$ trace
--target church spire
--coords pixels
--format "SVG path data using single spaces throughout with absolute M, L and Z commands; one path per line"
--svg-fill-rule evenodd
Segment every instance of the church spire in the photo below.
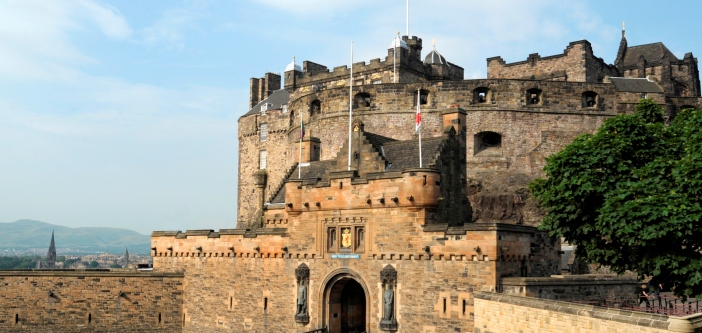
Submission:
M 47 268 L 55 268 L 56 256 L 56 252 L 54 236 L 54 232 L 52 229 L 52 234 L 51 238 L 50 245 L 47 255 Z
M 626 38 L 625 24 L 626 23 L 622 22 L 622 37 L 618 51 L 614 64 L 621 72 L 622 68 L 622 63 L 626 54 L 626 53 L 628 46 Z

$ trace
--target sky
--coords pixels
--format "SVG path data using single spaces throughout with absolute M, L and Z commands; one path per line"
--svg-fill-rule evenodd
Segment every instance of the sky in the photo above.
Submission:
M 350 63 L 350 43 L 354 40 L 354 62 L 384 57 L 396 32 L 406 33 L 406 0 L 280 0 L 196 1 L 0 0 L 0 222 L 31 219 L 72 227 L 98 226 L 128 228 L 146 234 L 156 230 L 218 229 L 235 227 L 237 198 L 237 120 L 248 111 L 249 78 L 282 71 L 292 58 L 314 61 L 330 68 Z M 667 6 L 655 1 L 568 1 L 559 0 L 423 1 L 409 0 L 409 33 L 423 38 L 425 56 L 435 38 L 437 50 L 451 62 L 464 67 L 466 79 L 486 77 L 486 58 L 500 55 L 508 62 L 525 60 L 532 52 L 544 56 L 562 53 L 570 41 L 589 39 L 597 56 L 612 64 L 621 38 L 621 21 L 625 21 L 629 46 L 661 41 L 680 59 L 687 51 L 702 56 L 702 2 L 686 1 Z

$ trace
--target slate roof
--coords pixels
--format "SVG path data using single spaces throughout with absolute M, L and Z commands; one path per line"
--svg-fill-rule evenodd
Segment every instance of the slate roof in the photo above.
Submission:
M 241 117 L 259 113 L 263 104 L 266 103 L 273 104 L 269 109 L 281 109 L 283 105 L 288 103 L 290 99 L 290 95 L 288 91 L 284 89 L 273 91 L 269 97 L 260 102 L 249 111 Z
M 616 89 L 621 92 L 661 93 L 663 93 L 662 88 L 657 85 L 654 81 L 650 81 L 645 78 L 630 78 L 612 77 L 611 80 L 615 85 Z
M 363 134 L 370 143 L 374 145 L 379 152 L 384 151 L 386 161 L 388 161 L 388 167 L 385 172 L 400 171 L 409 168 L 415 168 L 419 167 L 419 149 L 418 140 L 397 141 L 397 140 L 372 133 L 364 132 Z M 301 172 L 301 179 L 323 179 L 327 178 L 328 174 L 337 164 L 337 160 L 328 160 L 324 161 L 316 161 L 310 162 L 309 166 L 303 166 Z M 422 152 L 423 166 L 426 167 L 433 163 L 438 156 L 444 137 L 431 137 L 422 140 Z M 278 193 L 272 199 L 270 204 L 279 204 L 285 202 L 285 186 L 282 186 Z M 284 182 L 289 180 L 298 178 L 298 166 Z
M 408 168 L 419 168 L 419 149 L 418 140 L 409 140 L 407 141 L 401 141 L 389 142 L 384 145 L 385 155 L 389 165 L 385 172 L 397 171 L 401 171 Z M 431 163 L 433 163 L 438 154 L 444 139 L 443 137 L 433 137 L 431 138 L 423 138 L 422 143 L 422 157 L 423 167 L 427 167 Z
M 678 58 L 661 42 L 629 47 L 627 49 L 622 64 L 624 66 L 635 65 L 642 54 L 648 62 L 657 62 L 661 61 L 664 55 L 667 53 L 671 61 L 678 61 Z

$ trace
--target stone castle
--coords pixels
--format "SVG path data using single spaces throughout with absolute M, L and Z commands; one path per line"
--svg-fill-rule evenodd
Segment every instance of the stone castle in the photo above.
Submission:
M 500 57 L 487 59 L 487 79 L 464 80 L 463 68 L 448 61 L 435 47 L 422 58 L 422 38 L 404 36 L 393 39 L 384 58 L 331 69 L 308 60 L 299 65 L 293 60 L 282 75 L 270 73 L 251 79 L 249 109 L 239 120 L 238 228 L 221 230 L 155 231 L 152 235 L 153 272 L 27 272 L 11 275 L 0 271 L 0 288 L 22 290 L 3 300 L 0 327 L 8 331 L 30 331 L 45 322 L 63 326 L 67 333 L 123 327 L 123 331 L 202 332 L 424 332 L 516 332 L 529 324 L 510 326 L 514 313 L 552 323 L 560 321 L 582 325 L 581 332 L 670 332 L 676 329 L 667 318 L 646 319 L 651 330 L 616 316 L 578 317 L 578 309 L 553 301 L 541 303 L 531 297 L 563 301 L 587 294 L 608 297 L 633 298 L 636 280 L 598 276 L 561 276 L 561 243 L 536 229 L 543 214 L 529 198 L 526 184 L 541 173 L 545 157 L 560 150 L 578 135 L 595 131 L 606 118 L 631 112 L 642 97 L 655 100 L 671 118 L 682 108 L 701 106 L 698 64 L 690 52 L 680 60 L 661 43 L 628 47 L 624 32 L 614 65 L 595 56 L 588 40 L 571 42 L 562 54 L 544 57 L 531 53 L 525 62 L 507 63 Z M 421 110 L 421 147 L 415 124 L 417 109 Z M 85 287 L 88 302 L 72 292 Z M 563 328 L 554 324 L 543 329 L 555 332 Z M 101 291 L 110 301 L 98 301 Z M 46 288 L 53 294 L 47 303 Z

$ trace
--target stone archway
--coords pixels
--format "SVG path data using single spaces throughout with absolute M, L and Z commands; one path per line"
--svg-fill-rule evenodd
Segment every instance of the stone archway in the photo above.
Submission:
M 360 333 L 368 331 L 370 315 L 369 314 L 370 306 L 368 290 L 363 282 L 358 275 L 350 272 L 346 272 L 336 274 L 325 283 L 324 294 L 324 298 L 322 303 L 323 311 L 323 324 L 329 329 L 328 333 Z

